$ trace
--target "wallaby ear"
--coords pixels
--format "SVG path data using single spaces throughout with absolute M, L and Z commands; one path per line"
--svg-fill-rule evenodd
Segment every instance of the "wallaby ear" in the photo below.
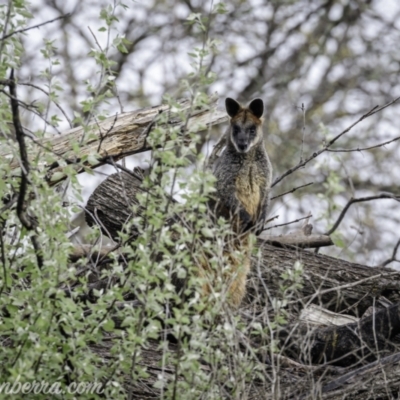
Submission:
M 237 115 L 241 109 L 241 107 L 239 103 L 235 100 L 231 98 L 226 98 L 225 102 L 226 110 L 228 114 L 231 118 L 235 117 Z
M 264 104 L 262 99 L 259 98 L 252 100 L 248 107 L 251 112 L 258 118 L 261 118 L 264 112 Z

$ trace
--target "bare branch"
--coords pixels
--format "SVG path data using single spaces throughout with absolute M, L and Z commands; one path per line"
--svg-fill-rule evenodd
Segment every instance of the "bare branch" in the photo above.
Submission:
M 47 96 L 50 97 L 50 93 L 44 89 L 39 86 L 36 85 L 28 82 L 18 82 L 17 85 L 29 86 L 42 92 Z M 71 128 L 72 128 L 72 122 L 65 111 L 60 105 L 58 102 L 53 99 L 51 100 L 64 116 L 68 122 Z M 9 80 L 7 79 L 2 79 L 4 80 L 0 80 L 0 84 L 5 85 L 9 85 Z M 23 105 L 26 107 L 35 107 L 32 105 L 33 106 L 27 105 Z
M 400 136 L 393 139 L 387 141 L 380 144 L 362 148 L 348 149 L 327 149 L 328 152 L 353 152 L 369 150 L 381 147 L 396 141 L 400 140 Z
M 313 216 L 312 215 L 308 215 L 305 217 L 303 217 L 296 220 L 281 224 L 279 224 L 269 227 L 265 228 L 263 232 L 267 230 L 273 229 L 274 228 L 288 225 L 304 220 L 309 218 Z
M 170 106 L 165 104 L 155 107 L 147 108 L 125 113 L 110 117 L 102 121 L 91 121 L 87 127 L 93 138 L 81 147 L 81 156 L 93 154 L 100 150 L 98 157 L 99 164 L 84 163 L 87 168 L 94 168 L 113 158 L 115 162 L 126 156 L 150 150 L 151 146 L 147 142 L 147 138 L 155 123 L 160 112 L 168 111 Z M 45 149 L 70 164 L 77 164 L 77 174 L 85 170 L 80 164 L 81 160 L 71 157 L 72 143 L 79 141 L 85 128 L 77 127 L 64 132 L 59 136 L 54 136 L 44 139 L 34 141 L 41 149 Z M 192 131 L 203 130 L 212 125 L 219 124 L 227 120 L 226 113 L 215 109 L 217 97 L 210 97 L 210 105 L 206 108 L 196 109 L 188 119 L 188 125 Z M 65 174 L 54 180 L 54 174 L 63 171 L 64 167 L 57 162 L 49 165 L 42 163 L 48 170 L 47 181 L 51 186 L 66 178 Z M 180 129 L 182 134 L 186 134 L 183 127 L 184 122 L 175 116 L 162 124 L 164 126 L 172 126 L 176 129 Z M 13 171 L 19 167 L 18 161 L 14 159 L 8 150 L 0 149 L 0 157 L 11 157 L 10 167 Z M 179 102 L 182 112 L 190 109 L 190 101 L 182 98 Z M 33 160 L 39 150 L 34 146 L 29 155 Z M 185 143 L 189 142 L 189 138 L 185 139 Z M 101 141 L 101 149 L 98 148 Z
M 305 135 L 306 125 L 306 110 L 303 102 L 301 106 L 301 107 L 298 108 L 302 111 L 303 117 L 303 121 L 302 134 L 302 138 L 300 156 L 300 162 L 304 161 L 303 160 L 304 139 Z
M 58 102 L 53 99 L 51 100 L 64 116 L 68 122 L 71 128 L 73 127 L 72 122 L 65 111 L 60 105 Z M 50 97 L 50 93 L 38 86 L 31 83 L 27 83 L 21 82 L 17 85 L 29 86 L 34 88 L 42 92 L 48 96 L 49 97 Z
M 29 27 L 17 30 L 5 35 L 1 38 L 0 37 L 0 41 L 3 41 L 8 38 L 16 34 L 28 31 L 35 28 L 38 28 L 45 25 L 56 21 L 61 19 L 69 17 L 71 14 L 68 13 L 68 14 L 63 15 L 56 18 L 39 24 Z
M 280 215 L 276 215 L 276 216 L 270 218 L 265 221 L 265 225 L 266 224 L 273 221 L 274 220 L 280 217 L 278 216 Z
M 24 134 L 19 115 L 19 106 L 17 98 L 16 87 L 14 79 L 14 70 L 11 70 L 9 86 L 10 94 L 10 100 L 12 112 L 14 129 L 20 152 L 21 172 L 21 176 L 18 199 L 17 202 L 17 215 L 22 225 L 28 230 L 36 230 L 36 223 L 34 217 L 29 217 L 25 211 L 26 207 L 25 200 L 29 183 L 28 175 L 29 175 L 30 168 Z M 34 248 L 39 268 L 43 267 L 43 262 L 40 245 L 37 239 L 37 235 L 32 235 L 31 238 L 32 244 Z
M 400 262 L 400 260 L 396 260 L 398 259 L 396 258 L 398 249 L 400 246 L 400 238 L 394 247 L 392 255 L 390 259 L 388 259 L 378 266 L 380 267 L 384 267 L 391 263 L 392 262 L 397 261 L 395 262 Z
M 300 186 L 295 187 L 288 191 L 278 195 L 271 198 L 271 200 L 273 200 L 277 198 L 285 196 L 287 194 L 293 193 L 294 192 L 301 188 L 303 188 L 311 185 L 315 182 L 311 182 Z
M 6 95 L 10 100 L 12 99 L 16 101 L 19 105 L 26 109 L 30 111 L 41 119 L 48 125 L 55 129 L 59 135 L 61 133 L 57 128 L 54 123 L 53 123 L 49 121 L 44 117 L 41 114 L 38 110 L 38 107 L 33 104 L 34 103 L 33 101 L 30 105 L 14 97 L 13 96 L 2 89 L 0 89 L 0 92 Z M 27 128 L 24 130 L 28 130 Z M 9 85 L 9 83 L 6 84 Z
M 283 174 L 277 178 L 275 180 L 271 186 L 272 187 L 274 186 L 286 177 L 299 169 L 303 167 L 312 160 L 319 156 L 321 154 L 328 150 L 331 145 L 333 144 L 341 137 L 362 121 L 367 118 L 388 107 L 398 101 L 400 97 L 397 98 L 388 103 L 381 107 L 377 106 L 373 107 L 370 111 L 363 115 L 355 122 L 332 139 L 321 149 L 315 152 L 309 157 L 305 160 L 299 163 L 295 166 L 287 171 Z
M 365 197 L 356 199 L 352 198 L 351 198 L 343 209 L 339 216 L 337 220 L 334 224 L 331 229 L 330 229 L 324 234 L 328 235 L 332 234 L 338 227 L 343 219 L 348 210 L 352 204 L 361 202 L 365 202 L 378 199 L 393 199 L 397 201 L 399 201 L 400 200 L 400 196 L 389 194 L 381 194 L 381 195 Z

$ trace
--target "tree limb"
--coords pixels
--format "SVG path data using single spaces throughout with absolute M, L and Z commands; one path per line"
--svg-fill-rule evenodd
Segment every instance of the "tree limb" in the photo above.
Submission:
M 299 186 L 295 187 L 288 191 L 281 194 L 277 195 L 273 197 L 271 197 L 271 200 L 273 200 L 277 198 L 285 196 L 287 194 L 293 193 L 293 192 L 297 191 L 297 190 L 311 185 L 315 183 L 313 182 L 309 182 L 309 183 Z
M 362 148 L 346 149 L 327 149 L 328 152 L 359 152 L 373 149 L 377 148 L 382 147 L 393 142 L 400 140 L 400 137 L 396 137 L 396 138 L 389 140 L 379 144 L 367 147 Z
M 381 195 L 359 198 L 357 199 L 351 198 L 343 209 L 338 218 L 332 227 L 332 228 L 325 232 L 325 235 L 329 235 L 333 233 L 338 227 L 343 219 L 348 210 L 352 204 L 361 202 L 365 202 L 378 199 L 393 199 L 397 201 L 399 201 L 400 200 L 400 196 L 396 195 L 388 194 L 379 194 Z
M 19 107 L 17 99 L 16 87 L 14 77 L 14 70 L 11 70 L 9 85 L 10 94 L 11 94 L 10 100 L 14 127 L 17 141 L 19 146 L 21 169 L 21 175 L 17 205 L 17 215 L 22 225 L 28 230 L 36 231 L 36 221 L 34 217 L 27 214 L 26 209 L 27 208 L 26 199 L 27 191 L 29 183 L 29 177 L 30 167 L 23 129 L 20 121 L 19 112 Z M 43 267 L 43 258 L 41 252 L 41 248 L 36 233 L 30 237 L 34 249 L 39 268 Z
M 392 255 L 390 259 L 384 261 L 384 262 L 379 266 L 384 267 L 394 261 L 399 261 L 396 258 L 397 252 L 400 245 L 400 238 L 394 247 Z
M 8 34 L 7 34 L 0 38 L 0 41 L 4 41 L 6 39 L 16 34 L 21 33 L 28 31 L 32 29 L 38 28 L 45 25 L 56 21 L 61 19 L 69 17 L 71 14 L 68 13 L 68 14 L 63 15 L 48 21 L 32 26 L 26 28 L 22 28 L 18 30 L 12 32 Z

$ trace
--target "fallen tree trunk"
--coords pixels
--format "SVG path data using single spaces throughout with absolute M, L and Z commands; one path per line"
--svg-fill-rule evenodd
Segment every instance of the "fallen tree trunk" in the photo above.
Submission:
M 341 380 L 334 378 L 339 371 L 331 368 L 331 364 L 356 370 L 358 365 L 369 363 L 362 373 L 364 384 L 359 386 L 353 399 L 361 398 L 372 387 L 384 388 L 380 382 L 383 376 L 374 374 L 378 365 L 370 362 L 393 352 L 397 348 L 396 335 L 400 334 L 400 273 L 386 268 L 372 268 L 294 247 L 293 236 L 290 246 L 280 242 L 278 248 L 261 239 L 257 242 L 260 250 L 254 259 L 248 283 L 248 292 L 241 308 L 242 319 L 256 320 L 265 325 L 265 314 L 273 315 L 273 310 L 268 308 L 272 299 L 282 298 L 283 271 L 291 269 L 297 263 L 301 263 L 303 270 L 302 284 L 291 297 L 286 308 L 290 316 L 288 324 L 275 332 L 282 346 L 282 353 L 303 366 L 307 372 L 303 385 L 293 385 L 293 378 L 285 367 L 281 367 L 281 385 L 291 381 L 290 388 L 282 388 L 281 398 L 315 398 L 323 394 L 323 398 L 335 399 L 348 392 L 343 387 L 356 375 L 349 375 Z M 90 224 L 99 223 L 103 231 L 115 238 L 126 222 L 132 217 L 130 208 L 135 202 L 136 193 L 142 189 L 140 171 L 135 171 L 131 174 L 121 172 L 110 177 L 99 186 L 88 201 L 87 210 L 87 219 Z M 298 320 L 300 311 L 312 303 L 333 311 L 353 315 L 358 321 L 339 326 L 312 326 Z M 248 388 L 249 398 L 265 398 L 258 392 L 257 383 L 253 381 Z M 156 347 L 146 349 L 146 360 L 152 363 L 159 359 Z M 152 376 L 141 387 L 148 387 L 138 396 L 150 396 Z M 257 355 L 263 345 L 253 338 L 250 343 Z M 400 386 L 400 377 L 392 375 L 392 388 Z M 372 315 L 361 317 L 370 306 L 377 307 Z M 308 366 L 310 362 L 322 365 L 318 371 Z M 398 359 L 389 359 L 392 365 L 398 365 Z M 100 248 L 99 253 L 106 257 L 108 253 Z M 138 389 L 137 384 L 127 383 L 133 388 Z M 389 361 L 382 369 L 389 369 Z M 310 392 L 310 387 L 316 388 Z M 323 379 L 319 378 L 321 372 Z
M 248 286 L 249 296 L 257 295 L 262 304 L 268 296 L 279 298 L 281 296 L 279 286 L 282 281 L 281 275 L 283 271 L 293 268 L 296 262 L 300 262 L 304 267 L 302 287 L 297 290 L 297 295 L 288 306 L 302 307 L 312 303 L 324 306 L 324 308 L 337 312 L 343 312 L 359 317 L 382 296 L 392 303 L 400 302 L 400 272 L 385 268 L 373 268 L 324 255 L 304 250 L 283 249 L 259 242 L 261 251 L 260 257 L 253 260 L 253 269 Z M 268 294 L 260 285 L 261 281 L 268 289 Z

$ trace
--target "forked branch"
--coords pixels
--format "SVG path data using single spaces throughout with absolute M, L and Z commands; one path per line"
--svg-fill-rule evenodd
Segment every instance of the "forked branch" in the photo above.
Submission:
M 397 201 L 399 201 L 400 200 L 400 196 L 391 194 L 386 194 L 384 193 L 379 195 L 360 198 L 351 198 L 343 209 L 338 218 L 332 227 L 332 228 L 325 232 L 325 235 L 329 235 L 333 233 L 338 227 L 352 204 L 380 199 L 393 199 Z

